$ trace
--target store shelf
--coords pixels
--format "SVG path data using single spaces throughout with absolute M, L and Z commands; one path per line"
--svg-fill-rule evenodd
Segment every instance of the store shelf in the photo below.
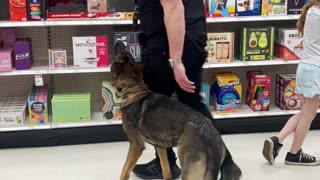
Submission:
M 299 19 L 300 15 L 285 15 L 283 16 L 240 16 L 232 17 L 214 18 L 207 18 L 207 23 L 212 23 L 229 22 L 240 22 L 257 21 L 272 21 L 289 20 L 295 20 Z
M 49 26 L 81 26 L 102 25 L 128 25 L 132 24 L 132 20 L 128 19 L 84 19 L 80 20 L 58 20 L 36 21 L 23 21 L 19 22 L 5 21 L 0 21 L 0 27 L 28 27 Z M 211 18 L 207 18 L 207 23 L 211 23 L 232 22 L 238 22 L 259 21 L 271 21 L 292 20 L 296 20 L 301 16 L 299 15 L 286 15 L 284 16 L 241 16 L 235 17 Z
M 282 110 L 276 106 L 272 104 L 269 110 L 270 111 L 253 111 L 248 105 L 244 104 L 242 104 L 239 110 L 239 111 L 229 114 L 219 114 L 215 112 L 212 113 L 214 119 L 222 119 L 241 118 L 259 117 L 268 116 L 274 116 L 291 115 L 295 114 L 299 112 L 299 110 Z M 318 113 L 320 113 L 320 109 L 319 108 Z
M 92 121 L 87 122 L 83 122 L 65 123 L 53 123 L 51 124 L 51 128 L 55 129 L 60 128 L 67 128 L 82 127 L 99 126 L 113 125 L 117 125 L 122 124 L 122 121 L 120 120 L 107 120 L 103 119 L 103 113 L 99 112 L 93 112 L 92 115 Z
M 18 131 L 22 131 L 37 130 L 45 130 L 50 129 L 50 125 L 48 123 L 47 125 L 43 125 L 31 126 L 27 125 L 23 126 L 19 126 L 7 127 L 1 127 L 0 125 L 0 132 L 5 132 Z
M 106 67 L 98 68 L 73 68 L 73 66 L 68 66 L 68 68 L 62 69 L 48 69 L 47 75 L 48 74 L 64 74 L 81 73 L 93 73 L 106 72 L 110 72 L 110 66 Z
M 0 76 L 7 76 L 26 75 L 47 74 L 67 74 L 88 73 L 93 73 L 110 72 L 110 66 L 106 67 L 98 68 L 73 68 L 73 66 L 68 66 L 68 68 L 62 69 L 51 69 L 44 65 L 35 65 L 29 70 L 14 70 L 11 72 L 0 72 Z M 204 64 L 203 67 L 207 69 L 212 68 L 217 68 L 238 67 L 259 66 L 281 65 L 295 64 L 299 64 L 299 60 L 297 60 L 285 61 L 280 59 L 276 59 L 274 60 L 252 61 L 243 61 L 237 60 L 231 63 L 225 64 Z
M 45 26 L 45 21 L 0 21 L 0 28 L 3 27 L 38 27 Z
M 70 74 L 77 73 L 75 74 L 82 73 L 95 73 L 106 72 L 110 72 L 110 65 L 109 67 L 97 68 L 73 68 L 73 66 L 68 66 L 68 68 L 62 69 L 49 69 L 48 66 L 41 65 L 41 66 L 34 65 L 30 70 L 14 70 L 10 72 L 0 72 L 0 76 L 9 76 L 24 75 L 28 75 L 47 74 Z
M 231 63 L 215 64 L 207 64 L 207 63 L 203 65 L 203 68 L 218 68 L 235 67 L 239 67 L 256 66 L 262 66 L 279 65 L 296 64 L 298 64 L 300 60 L 290 60 L 286 61 L 279 59 L 275 59 L 273 60 L 252 61 L 245 61 L 235 60 L 235 61 Z
M 44 26 L 79 26 L 84 25 L 88 26 L 95 25 L 128 25 L 132 24 L 133 20 L 119 20 L 101 19 L 85 19 L 83 20 L 49 20 L 44 22 Z
M 14 69 L 13 71 L 9 72 L 0 72 L 0 76 L 8 76 L 25 75 L 29 75 L 44 74 L 48 74 L 47 66 L 45 66 L 39 65 L 41 66 L 34 65 L 31 69 L 27 70 L 16 70 Z
M 57 123 L 53 123 L 45 125 L 29 126 L 27 125 L 23 126 L 3 127 L 0 126 L 0 132 L 20 131 L 36 130 L 53 129 L 66 128 L 85 127 L 99 126 L 114 125 L 121 125 L 123 121 L 119 120 L 107 120 L 103 119 L 103 113 L 99 112 L 95 112 L 93 113 L 92 114 L 92 121 L 84 122 L 75 122 Z

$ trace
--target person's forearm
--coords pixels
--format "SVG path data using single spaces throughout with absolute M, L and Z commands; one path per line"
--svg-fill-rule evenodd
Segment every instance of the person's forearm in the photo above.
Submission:
M 185 30 L 185 22 L 184 7 L 182 3 L 182 0 L 161 0 L 162 5 L 164 10 L 164 21 L 166 28 L 169 45 L 170 58 L 174 60 L 183 58 L 182 57 L 183 47 L 184 46 Z

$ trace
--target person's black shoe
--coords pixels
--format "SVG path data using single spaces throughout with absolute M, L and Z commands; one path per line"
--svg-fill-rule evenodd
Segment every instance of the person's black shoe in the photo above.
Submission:
M 317 161 L 317 159 L 315 157 L 305 153 L 304 153 L 301 148 L 297 153 L 298 154 L 293 154 L 289 152 L 287 154 L 285 160 L 285 164 L 289 165 L 293 165 L 310 166 L 316 166 L 320 165 L 320 161 Z
M 278 156 L 279 152 L 283 145 L 279 143 L 279 139 L 277 137 L 273 136 L 265 140 L 264 144 L 263 151 L 262 150 L 263 155 L 268 162 L 273 165 L 275 161 L 275 158 Z
M 143 179 L 163 179 L 161 167 L 159 158 L 155 158 L 155 159 L 145 164 L 136 165 L 134 169 L 133 168 L 133 173 L 139 177 Z M 177 165 L 175 161 L 174 162 L 170 162 L 170 167 L 171 175 L 172 179 L 177 179 L 181 174 L 181 170 Z

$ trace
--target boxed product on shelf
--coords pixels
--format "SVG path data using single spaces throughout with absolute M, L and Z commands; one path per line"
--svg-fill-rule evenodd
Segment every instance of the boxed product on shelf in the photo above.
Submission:
M 251 71 L 247 72 L 248 83 L 248 86 L 246 96 L 246 102 L 253 111 L 269 111 L 270 103 L 270 85 L 271 77 L 259 71 L 258 72 L 252 71 L 254 72 Z
M 240 60 L 245 61 L 266 60 L 271 60 L 273 59 L 274 49 L 274 27 L 262 27 L 260 28 L 244 28 L 241 30 L 240 39 Z
M 107 12 L 107 0 L 87 0 L 87 4 L 88 12 Z
M 199 93 L 201 97 L 202 101 L 207 107 L 209 110 L 210 108 L 210 85 L 206 82 L 202 82 L 201 85 L 201 89 Z
M 47 19 L 49 20 L 62 19 L 90 19 L 94 18 L 101 19 L 125 19 L 127 14 L 122 11 L 114 11 L 112 12 L 107 9 L 109 9 L 111 5 L 109 0 L 88 0 L 90 2 L 88 3 L 87 4 L 87 0 L 78 0 L 79 1 L 71 0 L 50 0 L 49 2 L 48 0 L 47 13 Z M 116 0 L 119 2 L 123 2 L 121 3 L 123 6 L 127 6 L 127 4 L 132 4 L 135 2 L 120 1 Z M 96 2 L 102 2 L 100 3 L 95 6 Z M 129 11 L 132 12 L 133 10 Z
M 1 48 L 0 51 L 0 72 L 8 72 L 12 71 L 14 65 L 13 56 L 13 49 L 11 48 Z
M 235 16 L 235 0 L 208 0 L 206 5 L 205 5 L 208 17 L 230 17 Z
M 220 63 L 230 63 L 233 61 L 234 47 L 234 33 L 230 32 L 225 32 L 221 33 L 208 33 L 207 46 L 206 48 L 208 53 L 207 62 L 207 63 L 211 64 Z
M 238 110 L 240 106 L 242 91 L 242 85 L 241 85 L 239 77 L 235 74 L 231 72 L 218 72 L 220 73 L 215 73 L 215 81 L 211 88 L 211 102 L 215 107 L 216 112 L 219 113 L 229 113 L 234 112 Z
M 27 13 L 28 21 L 38 21 L 45 20 L 46 18 L 47 0 L 27 0 Z
M 32 48 L 31 39 L 29 38 L 20 38 L 22 39 L 17 39 L 14 45 L 14 52 L 15 66 L 17 70 L 31 69 L 33 63 L 32 54 Z
M 133 12 L 135 7 L 134 1 L 126 1 L 112 0 L 108 0 L 108 12 Z
M 108 65 L 108 37 L 106 36 L 89 36 L 85 37 L 72 37 L 73 45 L 73 53 L 74 67 L 77 68 L 90 68 L 103 67 L 107 67 Z
M 48 14 L 47 12 L 48 19 L 61 18 L 67 19 L 68 18 L 82 18 L 83 16 L 83 12 L 87 12 L 87 8 L 86 1 L 81 2 L 83 1 L 64 0 L 59 0 L 51 1 L 49 0 L 48 3 Z
M 116 45 L 117 41 L 122 41 L 125 46 L 127 51 L 131 53 L 136 63 L 141 61 L 141 51 L 142 49 L 140 43 L 139 45 L 138 34 L 137 32 L 115 32 L 114 35 L 114 42 Z
M 296 60 L 300 59 L 303 53 L 303 48 L 304 50 L 303 43 L 303 37 L 300 37 L 297 29 L 283 28 L 279 28 L 277 31 L 278 35 L 276 36 L 275 47 L 275 55 L 280 58 L 286 60 Z
M 287 14 L 301 14 L 302 10 L 302 8 L 305 4 L 305 0 L 288 0 L 287 3 Z
M 27 19 L 27 7 L 26 9 L 27 0 L 9 0 L 9 4 L 10 20 L 13 21 L 26 21 Z
M 261 14 L 262 16 L 279 15 L 287 15 L 287 6 L 288 0 L 262 0 L 262 5 Z M 294 0 L 290 0 L 288 1 L 292 1 Z
M 236 0 L 236 16 L 256 16 L 261 15 L 261 0 Z
M 16 40 L 16 29 L 14 28 L 2 28 L 1 33 L 2 46 L 5 47 L 13 47 Z
M 83 122 L 90 121 L 91 119 L 91 108 L 90 103 L 91 99 L 90 97 L 90 93 L 66 93 L 62 94 L 54 94 L 52 98 L 52 120 L 54 123 L 71 122 Z
M 50 49 L 48 50 L 49 56 L 49 68 L 67 68 L 67 55 L 66 50 L 58 49 Z
M 26 119 L 27 113 L 26 109 L 27 105 L 27 98 L 21 97 L 2 97 L 4 98 L 0 98 L 0 126 L 10 126 L 23 125 Z
M 275 103 L 280 109 L 285 110 L 296 110 L 301 109 L 301 101 L 295 91 L 296 91 L 296 75 L 294 74 L 277 74 L 276 77 L 276 90 Z
M 28 97 L 28 104 L 29 124 L 31 125 L 44 124 L 48 124 L 48 89 L 47 85 L 43 86 L 35 86 L 33 85 Z
M 115 94 L 115 88 L 111 85 L 111 81 L 107 80 L 103 81 L 102 82 L 102 92 L 103 108 L 102 106 L 103 117 L 106 119 L 121 120 L 122 118 L 122 114 L 120 108 L 121 103 L 122 99 L 117 97 Z

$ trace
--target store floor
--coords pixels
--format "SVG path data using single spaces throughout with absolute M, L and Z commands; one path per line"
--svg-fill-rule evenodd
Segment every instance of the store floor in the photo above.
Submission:
M 115 143 L 107 143 L 83 145 L 65 146 L 38 148 L 4 149 L 0 150 L 0 180 L 115 180 L 119 179 L 119 175 L 126 156 L 128 146 L 128 142 L 119 142 Z M 274 166 L 270 166 L 263 158 L 261 154 L 261 150 L 264 139 L 275 133 L 260 133 L 258 134 L 248 134 L 224 135 L 223 137 L 236 162 L 241 168 L 243 172 L 243 180 L 318 180 L 320 177 L 320 167 L 306 167 L 288 166 L 283 163 L 286 152 L 289 148 L 293 136 L 291 136 L 285 141 L 285 145 L 280 154 Z M 320 130 L 312 131 L 308 136 L 304 145 L 305 151 L 313 155 L 320 157 Z M 153 157 L 154 152 L 152 146 L 148 146 L 139 162 L 141 163 L 146 162 Z M 132 174 L 129 180 L 138 180 L 138 178 Z

